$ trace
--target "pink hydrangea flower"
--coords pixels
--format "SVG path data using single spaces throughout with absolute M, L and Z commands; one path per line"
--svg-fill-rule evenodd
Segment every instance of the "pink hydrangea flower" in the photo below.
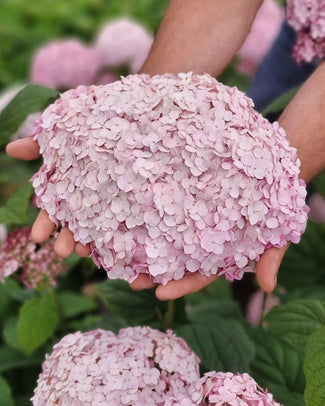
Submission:
M 97 37 L 95 44 L 95 48 L 102 57 L 105 66 L 112 68 L 127 66 L 130 73 L 137 73 L 142 66 L 150 50 L 153 40 L 153 36 L 141 24 L 126 18 L 120 18 L 122 19 L 113 20 L 102 28 Z
M 253 76 L 262 61 L 271 47 L 275 39 L 279 32 L 282 23 L 284 19 L 284 9 L 274 0 L 264 0 L 257 14 L 247 38 L 238 52 L 238 71 L 249 76 Z
M 97 406 L 119 406 L 123 405 L 144 406 L 168 406 L 177 405 L 190 406 L 194 403 L 188 403 L 192 386 L 199 380 L 199 359 L 191 350 L 183 339 L 176 337 L 172 331 L 165 333 L 145 327 L 132 327 L 120 330 L 118 336 L 111 332 L 98 329 L 84 333 L 78 332 L 65 336 L 59 343 L 55 345 L 52 353 L 46 357 L 32 401 L 34 406 L 60 405 Z M 186 404 L 183 398 L 188 399 Z
M 77 87 L 79 85 L 89 85 L 94 83 L 96 73 L 99 71 L 102 63 L 101 59 L 96 50 L 85 45 L 75 39 L 54 41 L 45 45 L 38 50 L 33 60 L 31 74 L 31 82 L 37 84 L 63 90 Z
M 54 241 L 50 240 L 39 247 L 30 237 L 31 227 L 23 227 L 14 230 L 10 233 L 0 248 L 0 281 L 16 272 L 20 269 L 22 270 L 21 279 L 22 283 L 29 288 L 35 289 L 41 287 L 55 285 L 58 275 L 64 271 L 65 267 L 62 259 L 57 256 L 54 251 Z
M 236 88 L 227 87 L 210 76 L 189 73 L 163 76 L 134 75 L 104 86 L 81 87 L 67 92 L 44 112 L 35 133 L 44 162 L 40 170 L 32 179 L 38 206 L 47 211 L 52 222 L 66 226 L 73 232 L 76 241 L 90 245 L 94 262 L 106 270 L 109 278 L 121 278 L 131 282 L 141 273 L 149 274 L 153 281 L 164 284 L 173 279 L 180 279 L 186 274 L 198 271 L 204 275 L 223 274 L 231 280 L 241 278 L 246 271 L 253 271 L 253 264 L 268 247 L 282 247 L 289 241 L 297 243 L 306 225 L 308 208 L 305 203 L 305 183 L 298 178 L 300 164 L 294 148 L 290 147 L 284 131 L 277 123 L 271 124 L 253 109 L 252 101 Z
M 287 18 L 290 25 L 294 28 L 297 33 L 297 38 L 293 53 L 295 59 L 299 62 L 310 62 L 315 58 L 323 59 L 325 56 L 325 0 L 287 0 Z
M 217 372 L 213 371 L 205 374 L 201 381 L 202 386 L 198 385 L 197 390 L 193 392 L 192 399 L 198 402 L 198 404 L 202 406 L 207 405 L 212 406 L 282 406 L 274 400 L 272 394 L 265 391 L 255 382 L 255 380 L 246 373 L 242 374 L 238 373 L 234 374 L 230 372 Z

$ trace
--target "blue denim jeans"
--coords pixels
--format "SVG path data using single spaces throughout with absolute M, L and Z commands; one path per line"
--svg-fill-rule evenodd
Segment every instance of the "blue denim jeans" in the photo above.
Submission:
M 247 95 L 254 100 L 256 110 L 262 111 L 274 100 L 294 87 L 300 85 L 309 77 L 316 67 L 316 63 L 304 63 L 298 64 L 292 56 L 292 52 L 296 38 L 296 33 L 285 20 L 282 25 L 279 33 L 273 45 L 260 66 L 260 67 L 248 90 Z

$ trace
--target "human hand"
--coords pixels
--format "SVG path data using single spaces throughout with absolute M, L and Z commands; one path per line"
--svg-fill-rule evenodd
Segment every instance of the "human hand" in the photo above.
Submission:
M 198 291 L 205 287 L 214 281 L 218 277 L 214 275 L 207 277 L 197 272 L 194 273 L 186 276 L 179 280 L 173 280 L 164 285 L 158 285 L 156 289 L 156 296 L 161 300 L 176 299 L 190 293 Z M 277 273 L 285 253 L 289 246 L 289 243 L 281 248 L 271 247 L 262 254 L 260 259 L 256 264 L 256 274 L 258 282 L 262 290 L 269 293 L 275 288 L 277 281 Z M 142 274 L 130 285 L 133 289 L 138 290 L 147 289 L 156 286 L 151 280 L 149 276 Z
M 75 241 L 72 232 L 67 227 L 63 227 L 60 232 L 55 244 L 55 250 L 58 255 L 65 258 L 69 256 L 74 250 L 80 257 L 88 256 L 91 251 L 89 247 Z M 39 147 L 38 143 L 31 137 L 17 140 L 8 144 L 6 150 L 7 154 L 15 158 L 23 160 L 31 160 L 40 158 Z M 38 243 L 43 243 L 49 238 L 55 228 L 55 224 L 50 220 L 46 211 L 41 210 L 33 225 L 31 235 L 33 240 Z

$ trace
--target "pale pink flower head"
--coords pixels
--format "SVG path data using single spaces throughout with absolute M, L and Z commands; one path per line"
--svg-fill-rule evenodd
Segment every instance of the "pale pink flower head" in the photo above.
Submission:
M 176 337 L 172 331 L 165 333 L 146 327 L 131 327 L 120 330 L 118 336 L 111 332 L 98 329 L 84 333 L 78 332 L 65 336 L 59 343 L 55 345 L 52 353 L 46 357 L 32 401 L 34 406 L 48 406 L 52 405 L 63 406 L 69 405 L 88 406 L 118 406 L 122 405 L 143 406 L 170 406 L 178 404 L 175 400 L 191 396 L 192 386 L 199 380 L 199 360 L 183 339 Z
M 67 92 L 44 112 L 35 133 L 44 162 L 40 170 L 32 179 L 38 206 L 46 211 L 55 224 L 69 227 L 76 241 L 90 245 L 94 262 L 106 270 L 109 278 L 121 278 L 131 282 L 141 273 L 148 274 L 154 282 L 166 284 L 170 280 L 198 271 L 204 275 L 223 274 L 231 280 L 241 278 L 244 272 L 253 271 L 253 264 L 268 247 L 282 247 L 289 241 L 298 242 L 306 225 L 308 208 L 305 203 L 305 183 L 298 178 L 300 164 L 294 148 L 290 147 L 284 131 L 277 123 L 271 124 L 253 109 L 252 101 L 236 88 L 226 87 L 210 76 L 190 73 L 164 76 L 131 75 L 119 81 L 103 86 L 80 87 Z
M 127 18 L 121 18 L 112 21 L 104 26 L 98 35 L 95 44 L 95 48 L 101 56 L 106 67 L 114 68 L 126 66 L 129 70 L 130 73 L 137 73 L 142 66 L 150 50 L 153 40 L 153 36 L 147 29 L 137 22 L 134 21 Z
M 31 238 L 31 227 L 24 227 L 15 229 L 9 233 L 6 239 L 0 247 L 0 280 L 2 281 L 7 277 L 21 270 L 20 279 L 25 286 L 34 289 L 47 286 L 55 285 L 58 277 L 64 270 L 65 266 L 62 259 L 55 254 L 54 247 L 54 243 L 53 239 L 39 246 Z
M 53 41 L 41 47 L 36 53 L 32 64 L 31 75 L 31 82 L 37 84 L 61 90 L 65 90 L 76 87 L 79 85 L 89 85 L 94 83 L 95 77 L 101 66 L 101 59 L 96 50 L 86 45 L 75 39 Z
M 238 52 L 238 71 L 249 76 L 253 76 L 272 45 L 279 32 L 282 23 L 284 19 L 284 9 L 274 0 L 264 0 L 257 14 L 247 38 Z
M 192 395 L 196 401 L 202 398 L 201 406 L 207 405 L 212 406 L 282 406 L 273 399 L 273 395 L 261 388 L 255 381 L 255 380 L 246 373 L 240 374 L 241 373 L 234 374 L 230 372 L 217 372 L 213 371 L 205 374 L 201 380 L 202 388 L 198 386 L 198 390 Z
M 294 47 L 293 54 L 295 58 L 298 62 L 311 62 L 313 59 L 318 58 L 323 59 L 325 56 L 325 0 L 287 0 L 287 17 L 289 24 L 293 27 L 297 34 L 297 39 Z

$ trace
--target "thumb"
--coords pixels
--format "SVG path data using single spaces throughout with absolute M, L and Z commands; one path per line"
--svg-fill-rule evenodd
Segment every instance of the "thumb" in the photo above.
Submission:
M 269 292 L 273 291 L 276 286 L 277 282 L 277 275 L 280 265 L 285 253 L 289 246 L 289 243 L 283 247 L 279 248 L 275 247 L 271 247 L 263 253 L 260 259 L 256 264 L 256 274 L 258 282 L 262 290 L 269 293 Z

